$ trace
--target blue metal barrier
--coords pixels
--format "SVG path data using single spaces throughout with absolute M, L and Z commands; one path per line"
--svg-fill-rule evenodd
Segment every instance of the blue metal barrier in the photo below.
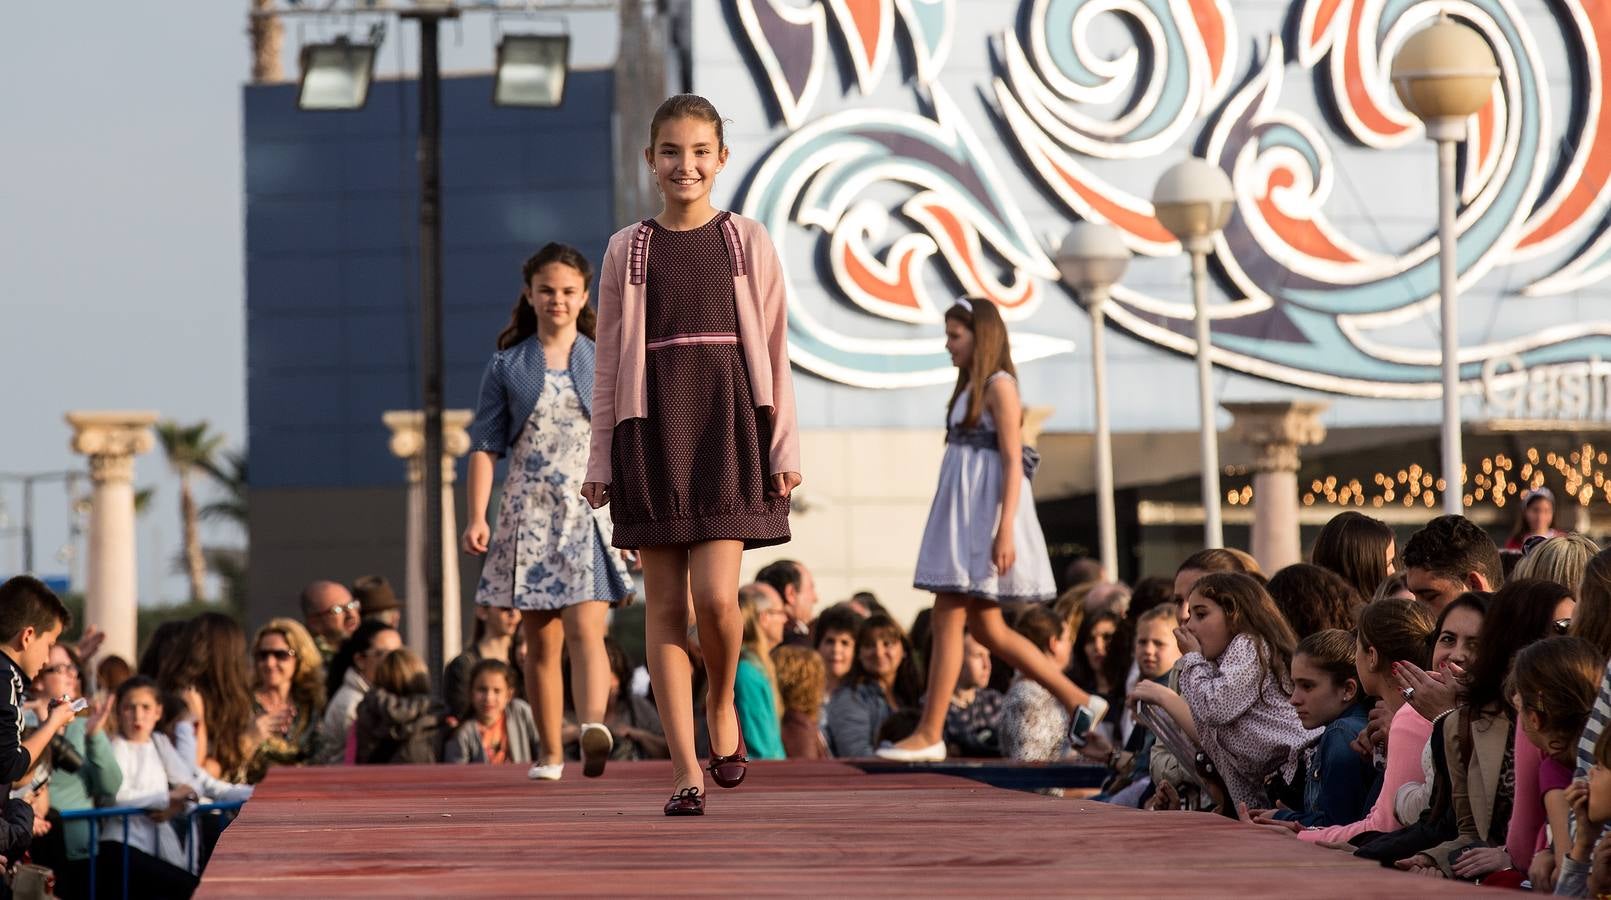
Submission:
M 121 895 L 124 900 L 129 897 L 129 864 L 128 823 L 131 817 L 148 815 L 152 810 L 136 807 L 97 807 L 84 809 L 59 811 L 62 822 L 87 821 L 90 828 L 88 885 L 90 898 L 99 898 L 96 889 L 101 823 L 104 819 L 118 818 L 122 821 L 125 840 L 122 844 L 123 877 Z M 234 813 L 241 809 L 245 801 L 199 804 L 177 818 L 194 820 L 197 815 Z M 196 869 L 196 839 L 187 842 L 188 858 L 188 870 Z

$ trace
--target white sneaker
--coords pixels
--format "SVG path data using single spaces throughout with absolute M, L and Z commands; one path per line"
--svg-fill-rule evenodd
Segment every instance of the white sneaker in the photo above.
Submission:
M 554 764 L 535 764 L 528 770 L 528 778 L 532 780 L 556 781 L 561 779 L 563 771 L 563 763 Z
M 943 740 L 930 746 L 913 749 L 906 749 L 897 747 L 887 742 L 881 745 L 876 751 L 877 758 L 902 762 L 940 762 L 945 760 L 947 755 L 947 749 Z
M 613 737 L 605 725 L 597 723 L 585 723 L 580 726 L 579 741 L 584 768 L 583 773 L 585 777 L 591 778 L 600 776 L 603 772 L 613 747 Z

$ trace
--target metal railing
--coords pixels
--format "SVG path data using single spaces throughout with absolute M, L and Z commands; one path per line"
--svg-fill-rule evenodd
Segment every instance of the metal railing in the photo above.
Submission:
M 62 822 L 87 821 L 90 828 L 88 882 L 88 890 L 90 898 L 98 898 L 97 890 L 98 864 L 101 821 L 114 818 L 122 819 L 124 839 L 122 843 L 122 879 L 121 898 L 127 900 L 129 892 L 130 845 L 127 840 L 129 833 L 129 821 L 132 817 L 148 815 L 152 810 L 138 807 L 96 807 L 92 808 L 59 811 Z M 222 815 L 239 811 L 246 801 L 200 804 L 175 817 L 193 821 L 198 815 L 209 814 Z M 187 842 L 187 871 L 195 872 L 196 867 L 197 839 Z

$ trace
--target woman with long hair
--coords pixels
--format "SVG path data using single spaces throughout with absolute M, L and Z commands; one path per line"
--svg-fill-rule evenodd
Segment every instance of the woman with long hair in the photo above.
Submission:
M 604 721 L 610 670 L 603 643 L 609 606 L 630 601 L 634 586 L 622 558 L 610 550 L 611 526 L 608 517 L 591 509 L 580 495 L 590 443 L 595 376 L 595 315 L 587 303 L 592 266 L 577 249 L 552 242 L 530 257 L 522 267 L 522 291 L 485 373 L 473 426 L 467 493 L 468 513 L 462 544 L 467 553 L 486 556 L 476 594 L 476 605 L 519 610 L 526 638 L 525 682 L 544 749 L 527 775 L 534 780 L 558 780 L 563 772 L 562 732 L 564 709 L 562 656 L 568 649 L 573 703 L 579 718 L 584 776 L 602 775 L 614 741 Z M 496 459 L 508 453 L 510 460 L 494 530 L 486 519 Z
M 254 716 L 246 669 L 246 640 L 242 628 L 232 617 L 209 611 L 188 621 L 176 641 L 175 651 L 159 661 L 157 680 L 162 691 L 182 697 L 196 720 L 198 762 L 215 776 L 229 782 L 244 782 L 248 763 L 262 737 L 272 729 L 278 716 Z
M 344 761 L 351 762 L 351 735 L 358 705 L 370 689 L 379 663 L 390 652 L 402 646 L 401 634 L 394 628 L 382 621 L 365 621 L 345 640 L 332 657 L 326 675 L 326 689 L 330 698 L 316 733 L 314 761 L 320 764 L 332 764 Z
M 1333 572 L 1347 581 L 1362 598 L 1372 598 L 1384 579 L 1395 572 L 1396 542 L 1392 528 L 1380 520 L 1349 509 L 1333 517 L 1323 526 L 1312 547 L 1310 563 Z
M 760 759 L 781 759 L 785 756 L 781 738 L 780 725 L 783 706 L 771 653 L 772 649 L 781 644 L 787 615 L 775 592 L 756 585 L 750 585 L 740 589 L 739 601 L 744 617 L 744 626 L 735 684 L 736 703 L 746 746 L 753 757 Z
M 868 757 L 873 755 L 880 728 L 895 711 L 914 708 L 923 697 L 923 678 L 915 662 L 911 642 L 902 628 L 888 614 L 874 614 L 862 623 L 857 633 L 855 658 L 850 671 L 827 705 L 826 737 L 831 751 L 835 757 Z M 940 699 L 948 705 L 948 693 Z

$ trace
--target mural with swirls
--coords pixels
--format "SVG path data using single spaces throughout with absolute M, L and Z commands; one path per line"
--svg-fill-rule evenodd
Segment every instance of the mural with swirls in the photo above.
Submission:
M 1175 256 L 1181 248 L 1152 215 L 1151 179 L 1189 151 L 1225 169 L 1237 187 L 1237 213 L 1215 244 L 1219 301 L 1212 305 L 1212 359 L 1220 366 L 1286 384 L 1366 397 L 1425 398 L 1439 395 L 1438 346 L 1424 335 L 1436 312 L 1438 277 L 1433 206 L 1407 239 L 1367 233 L 1334 214 L 1341 153 L 1433 180 L 1429 157 L 1393 151 L 1425 142 L 1420 122 L 1400 107 L 1386 75 L 1391 58 L 1408 34 L 1445 12 L 1477 28 L 1494 48 L 1502 76 L 1460 150 L 1459 283 L 1522 303 L 1584 293 L 1611 277 L 1611 114 L 1602 79 L 1611 43 L 1611 0 L 1296 0 L 1276 28 L 1241 24 L 1229 0 L 1001 0 L 1000 28 L 959 20 L 978 3 L 948 0 L 723 0 L 726 21 L 776 121 L 777 137 L 751 169 L 737 208 L 765 223 L 780 245 L 808 241 L 828 290 L 791 302 L 790 335 L 796 365 L 834 382 L 876 389 L 936 384 L 955 377 L 940 338 L 940 315 L 958 291 L 991 297 L 1014 322 L 1015 354 L 1024 361 L 1071 350 L 1067 336 L 1039 333 L 1036 312 L 1050 297 L 1069 303 L 1050 256 L 1054 235 L 1034 233 L 1020 201 L 1030 191 L 1064 219 L 1110 222 L 1140 259 Z M 1600 300 L 1562 318 L 1514 316 L 1462 350 L 1463 377 L 1474 382 L 1497 361 L 1516 368 L 1611 359 L 1611 302 Z M 1192 354 L 1191 306 L 1184 290 L 1164 291 L 1140 282 L 1115 287 L 1111 324 L 1156 347 Z M 966 49 L 987 61 L 989 77 L 963 86 L 989 111 L 985 126 L 961 114 L 964 92 L 946 73 L 949 59 Z M 1117 160 L 1149 165 L 1150 178 L 1114 179 L 1104 167 Z M 878 101 L 893 88 L 913 99 L 897 109 Z

